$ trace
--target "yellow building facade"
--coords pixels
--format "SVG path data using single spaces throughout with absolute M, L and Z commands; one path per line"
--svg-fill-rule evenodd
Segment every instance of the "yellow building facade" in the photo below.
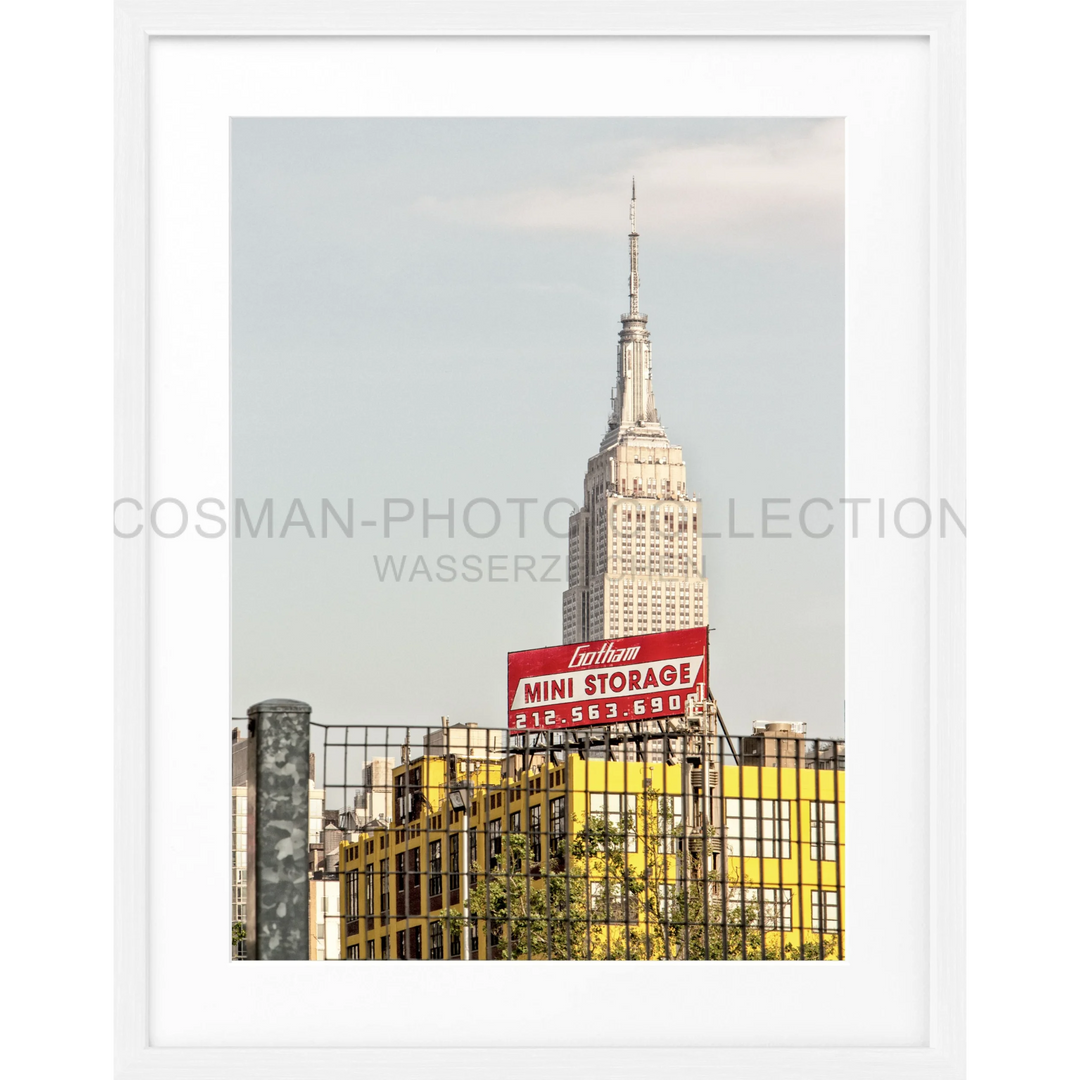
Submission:
M 505 761 L 468 762 L 467 771 L 450 756 L 424 755 L 393 769 L 394 820 L 341 845 L 342 952 L 345 959 L 842 959 L 844 955 L 844 771 L 807 761 L 800 751 L 798 758 L 712 766 L 707 771 L 690 760 L 599 760 L 570 753 L 556 759 L 507 755 Z

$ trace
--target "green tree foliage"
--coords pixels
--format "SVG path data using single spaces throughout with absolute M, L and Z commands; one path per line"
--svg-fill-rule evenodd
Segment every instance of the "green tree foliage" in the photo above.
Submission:
M 546 863 L 531 859 L 531 840 L 522 834 L 505 834 L 501 853 L 486 873 L 473 866 L 478 880 L 470 898 L 470 908 L 491 943 L 491 956 L 500 959 L 646 959 L 644 935 L 638 924 L 638 912 L 646 886 L 643 874 L 631 866 L 627 856 L 633 824 L 627 819 L 616 821 L 595 815 L 555 846 Z
M 742 899 L 737 872 L 731 867 L 725 890 L 729 899 L 726 923 L 721 899 L 725 886 L 718 872 L 710 873 L 706 882 L 692 880 L 678 894 L 671 920 L 675 938 L 676 959 L 705 960 L 816 960 L 830 958 L 837 949 L 836 935 L 805 934 L 800 945 L 797 934 L 789 931 L 784 935 L 763 916 L 767 914 L 757 901 Z
M 521 834 L 504 834 L 500 853 L 488 870 L 473 864 L 477 881 L 470 897 L 470 911 L 479 933 L 488 935 L 489 955 L 496 959 L 611 960 L 814 960 L 829 957 L 837 950 L 835 936 L 807 936 L 801 945 L 790 940 L 782 945 L 779 931 L 765 928 L 757 902 L 729 904 L 725 921 L 723 897 L 739 898 L 737 875 L 730 871 L 726 884 L 716 870 L 703 876 L 699 861 L 685 844 L 682 827 L 674 818 L 668 799 L 646 790 L 637 823 L 629 814 L 616 820 L 600 815 L 574 820 L 569 838 L 557 842 L 545 861 L 533 859 L 530 838 Z M 460 913 L 446 917 L 451 934 L 463 932 Z M 686 875 L 676 871 L 679 852 L 684 852 Z M 629 857 L 637 849 L 641 859 Z

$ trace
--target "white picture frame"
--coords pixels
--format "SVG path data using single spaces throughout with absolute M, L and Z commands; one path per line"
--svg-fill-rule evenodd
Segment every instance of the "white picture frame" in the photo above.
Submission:
M 312 6 L 297 2 L 196 4 L 167 0 L 160 2 L 119 2 L 116 7 L 117 121 L 116 198 L 116 495 L 150 503 L 149 444 L 149 49 L 155 37 L 522 36 L 924 37 L 931 55 L 929 337 L 931 377 L 927 405 L 931 497 L 964 491 L 963 359 L 963 4 L 850 0 L 831 2 L 578 3 L 537 2 L 350 4 Z M 524 1074 L 642 1076 L 662 1070 L 695 1075 L 943 1077 L 963 1076 L 964 990 L 963 547 L 954 544 L 931 547 L 929 575 L 930 796 L 932 829 L 926 899 L 930 910 L 929 1038 L 924 1046 L 772 1047 L 682 1048 L 580 1047 L 548 1050 L 514 1064 Z M 150 573 L 148 537 L 118 542 L 116 560 L 116 1055 L 118 1076 L 217 1075 L 284 1077 L 324 1068 L 357 1070 L 401 1068 L 400 1048 L 155 1047 L 150 1036 L 149 977 L 151 958 L 146 858 L 151 842 L 148 824 Z M 506 1048 L 411 1048 L 408 1069 L 477 1076 L 506 1071 Z

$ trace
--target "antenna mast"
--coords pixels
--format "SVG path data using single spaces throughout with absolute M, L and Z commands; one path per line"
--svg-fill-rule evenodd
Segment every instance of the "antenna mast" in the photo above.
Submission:
M 636 179 L 632 177 L 632 196 L 630 204 L 630 277 L 629 281 L 630 289 L 630 317 L 637 317 L 639 313 L 638 300 L 639 281 L 638 274 L 638 234 L 636 230 Z

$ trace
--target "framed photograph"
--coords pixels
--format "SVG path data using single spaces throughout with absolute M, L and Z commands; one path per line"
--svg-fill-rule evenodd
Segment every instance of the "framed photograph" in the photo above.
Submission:
M 961 1077 L 963 1073 L 964 807 L 963 6 L 955 3 L 639 3 L 197 4 L 117 3 L 117 1074 L 291 1076 L 322 1068 L 501 1073 L 546 1074 Z

